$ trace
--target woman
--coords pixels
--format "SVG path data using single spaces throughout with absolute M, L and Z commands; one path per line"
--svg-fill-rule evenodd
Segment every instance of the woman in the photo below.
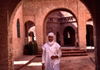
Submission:
M 54 40 L 54 33 L 50 32 L 48 35 L 48 42 L 43 45 L 42 48 L 43 49 L 42 56 L 42 70 L 60 70 L 60 58 L 62 54 L 61 50 L 61 46 L 56 42 Z

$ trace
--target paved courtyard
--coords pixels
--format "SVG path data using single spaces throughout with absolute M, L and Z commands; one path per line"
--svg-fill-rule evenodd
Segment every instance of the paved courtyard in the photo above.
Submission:
M 61 68 L 60 66 L 61 70 L 95 70 L 95 66 L 92 60 L 87 56 L 76 56 L 74 57 L 62 57 L 61 60 L 61 66 L 60 64 Z M 41 57 L 36 57 L 36 58 L 32 60 L 29 64 L 20 69 L 21 70 L 42 70 L 41 65 Z
M 61 61 L 60 66 L 61 69 L 59 70 L 95 70 L 95 66 L 94 62 L 95 64 L 94 50 L 93 49 L 91 50 L 88 49 L 87 52 L 88 50 L 88 56 L 77 56 L 65 57 L 61 57 Z M 33 55 L 32 56 L 28 55 L 28 56 L 25 55 L 19 58 L 14 61 L 14 69 L 17 70 L 42 70 L 42 66 L 41 59 L 42 61 L 41 57 L 37 57 Z

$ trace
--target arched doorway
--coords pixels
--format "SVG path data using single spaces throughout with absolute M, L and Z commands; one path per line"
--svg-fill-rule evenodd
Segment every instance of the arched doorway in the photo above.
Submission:
M 86 28 L 87 32 L 86 37 L 86 42 L 87 44 L 85 45 L 90 46 L 94 46 L 93 40 L 94 42 L 93 37 L 93 26 L 91 25 L 87 25 Z
M 47 36 L 49 32 L 53 32 L 55 34 L 55 37 L 56 38 L 55 41 L 57 41 L 61 46 L 64 46 L 64 41 L 63 41 L 63 32 L 64 30 L 63 30 L 65 27 L 71 26 L 74 27 L 74 29 L 76 30 L 76 33 L 77 33 L 77 28 L 79 27 L 77 26 L 77 20 L 75 16 L 72 12 L 69 11 L 70 10 L 58 9 L 51 12 L 50 13 L 46 19 L 47 21 L 46 21 L 46 40 L 45 41 L 47 40 Z M 76 44 L 73 44 L 73 46 Z M 76 35 L 74 34 L 74 36 Z M 77 38 L 77 36 L 76 37 Z M 75 32 L 74 32 L 75 33 Z M 44 38 L 45 38 L 45 37 Z M 74 37 L 75 38 L 75 37 Z
M 25 40 L 26 44 L 31 41 L 36 40 L 36 36 L 35 25 L 32 21 L 27 21 L 25 24 L 25 37 L 26 39 Z
M 67 46 L 75 46 L 75 32 L 73 28 L 69 26 L 67 27 L 66 27 L 63 34 L 64 38 L 63 37 L 64 43 L 64 45 Z

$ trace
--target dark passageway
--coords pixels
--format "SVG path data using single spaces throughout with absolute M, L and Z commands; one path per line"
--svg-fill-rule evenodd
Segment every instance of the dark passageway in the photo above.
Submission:
M 73 28 L 71 27 L 66 27 L 65 31 L 64 29 L 64 35 L 63 33 L 64 39 L 64 45 L 69 46 L 75 46 L 75 32 Z

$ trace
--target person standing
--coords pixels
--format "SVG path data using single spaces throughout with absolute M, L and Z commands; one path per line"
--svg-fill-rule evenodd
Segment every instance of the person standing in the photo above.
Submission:
M 54 33 L 52 32 L 51 31 L 48 35 L 48 42 L 43 45 L 42 48 L 43 49 L 42 56 L 42 70 L 60 70 L 60 58 L 62 54 L 61 50 L 61 46 L 56 42 L 54 40 L 55 36 L 54 38 Z

